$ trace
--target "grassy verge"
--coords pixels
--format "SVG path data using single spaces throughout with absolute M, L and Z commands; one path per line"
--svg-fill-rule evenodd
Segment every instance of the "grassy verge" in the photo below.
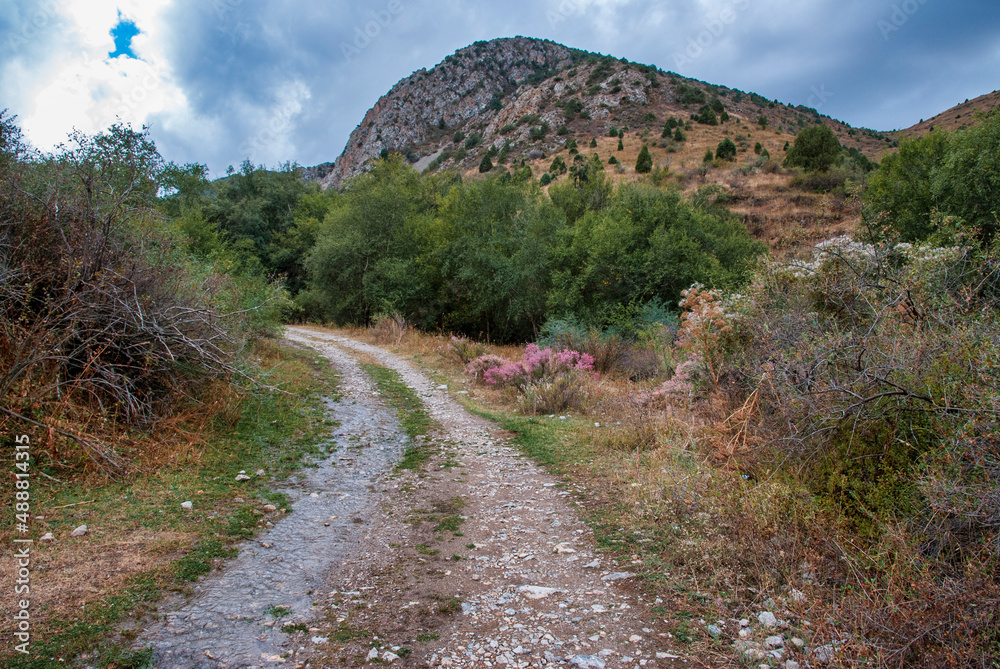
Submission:
M 401 426 L 414 443 L 406 449 L 397 469 L 419 470 L 433 454 L 435 448 L 425 439 L 433 426 L 433 422 L 421 401 L 410 387 L 406 385 L 395 371 L 375 363 L 361 363 L 362 368 L 374 382 L 384 400 L 396 410 Z
M 248 388 L 220 399 L 208 422 L 191 428 L 192 445 L 174 452 L 163 466 L 134 472 L 126 481 L 76 480 L 33 487 L 32 507 L 45 517 L 33 531 L 54 533 L 58 540 L 52 545 L 35 544 L 31 655 L 4 657 L 4 666 L 20 669 L 49 669 L 81 658 L 98 667 L 146 667 L 150 653 L 128 650 L 139 630 L 119 629 L 126 618 L 151 608 L 167 591 L 186 591 L 190 583 L 236 553 L 235 543 L 253 536 L 263 524 L 261 507 L 268 502 L 284 508 L 289 499 L 269 488 L 307 464 L 306 457 L 324 453 L 329 426 L 322 399 L 336 394 L 336 378 L 329 366 L 314 353 L 265 343 L 258 351 L 265 382 L 285 392 Z M 69 538 L 70 530 L 85 523 L 90 530 L 84 538 Z M 191 512 L 180 508 L 185 500 L 194 503 Z M 249 481 L 235 480 L 242 471 L 251 476 Z M 9 541 L 13 536 L 0 536 L 0 541 Z

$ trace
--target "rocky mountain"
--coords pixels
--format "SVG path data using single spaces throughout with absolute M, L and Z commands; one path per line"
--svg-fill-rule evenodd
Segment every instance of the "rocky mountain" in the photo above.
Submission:
M 518 37 L 479 42 L 457 52 L 429 70 L 420 70 L 399 82 L 370 109 L 353 133 L 331 172 L 320 180 L 325 187 L 338 187 L 347 179 L 365 170 L 370 161 L 393 152 L 405 155 L 419 170 L 448 168 L 474 171 L 488 154 L 492 162 L 539 161 L 568 146 L 607 136 L 612 129 L 664 140 L 650 147 L 658 165 L 678 149 L 661 131 L 667 118 L 677 117 L 689 126 L 691 117 L 708 116 L 704 109 L 712 107 L 715 118 L 730 119 L 792 135 L 807 124 L 824 120 L 837 132 L 845 146 L 853 146 L 874 159 L 892 143 L 893 137 L 868 130 L 857 130 L 806 107 L 786 105 L 757 95 L 690 79 L 650 66 L 570 48 L 545 40 Z M 733 128 L 722 122 L 710 135 L 717 142 Z

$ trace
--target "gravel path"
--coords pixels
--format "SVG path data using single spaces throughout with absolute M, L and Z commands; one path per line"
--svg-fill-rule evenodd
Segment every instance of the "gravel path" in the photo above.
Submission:
M 337 448 L 315 468 L 306 468 L 294 485 L 283 489 L 293 501 L 291 514 L 269 513 L 274 527 L 239 547 L 239 556 L 195 585 L 195 594 L 189 601 L 179 597 L 164 604 L 165 615 L 137 639 L 137 647 L 153 646 L 157 669 L 185 669 L 277 666 L 295 658 L 301 649 L 280 627 L 290 623 L 305 623 L 317 617 L 323 610 L 313 604 L 323 599 L 328 573 L 356 561 L 356 549 L 362 545 L 381 495 L 380 479 L 401 456 L 406 438 L 400 432 L 393 414 L 385 410 L 372 392 L 370 382 L 350 356 L 332 348 L 323 352 L 342 373 L 342 400 L 328 403 L 331 418 L 341 422 L 333 436 Z M 273 607 L 282 607 L 289 612 L 276 620 Z
M 691 666 L 670 645 L 668 635 L 654 628 L 651 607 L 662 602 L 644 600 L 628 572 L 595 553 L 591 530 L 578 518 L 569 489 L 508 446 L 496 426 L 466 412 L 455 398 L 405 361 L 378 348 L 317 329 L 288 328 L 288 339 L 311 346 L 341 366 L 345 351 L 365 355 L 398 372 L 423 401 L 431 417 L 442 427 L 437 437 L 442 455 L 418 473 L 400 473 L 384 483 L 388 494 L 359 548 L 367 560 L 331 575 L 324 622 L 311 633 L 307 657 L 299 666 L 318 667 L 358 666 L 375 659 L 398 666 L 503 667 L 569 666 L 586 668 Z M 445 531 L 419 519 L 448 500 L 460 500 L 462 532 Z M 327 651 L 330 637 L 363 628 L 373 633 Z M 452 597 L 462 604 L 450 613 L 439 603 Z

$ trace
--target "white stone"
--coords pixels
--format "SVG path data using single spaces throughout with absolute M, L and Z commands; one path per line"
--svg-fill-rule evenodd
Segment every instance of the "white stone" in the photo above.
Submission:
M 40 538 L 40 542 L 51 542 L 55 540 L 54 535 L 50 532 L 45 534 Z
M 377 648 L 372 648 L 367 655 L 366 660 L 371 661 L 379 658 L 379 652 Z
M 560 590 L 554 588 L 539 586 L 526 585 L 518 587 L 518 591 L 522 593 L 526 598 L 535 600 L 539 599 L 543 599 L 555 593 L 560 592 Z
M 764 611 L 758 615 L 758 620 L 760 623 L 762 625 L 769 628 L 773 627 L 777 625 L 777 620 L 775 616 L 772 612 L 768 611 Z
M 805 647 L 805 643 L 802 639 L 797 637 L 792 637 L 791 642 L 796 648 L 801 650 Z
M 181 508 L 188 511 L 193 510 L 193 503 L 190 501 L 186 501 L 181 504 Z
M 626 579 L 631 577 L 633 575 L 628 572 L 615 572 L 613 573 L 607 574 L 601 577 L 601 581 L 613 581 Z
M 765 641 L 765 646 L 769 648 L 784 648 L 784 641 L 783 637 L 779 636 L 769 636 Z
M 235 479 L 238 482 L 247 481 L 251 480 L 251 477 L 246 475 L 247 474 L 240 473 L 242 474 L 237 475 Z
M 399 659 L 401 657 L 390 651 L 387 651 L 382 654 L 382 660 L 388 663 L 391 663 Z
M 796 589 L 792 589 L 789 593 L 789 599 L 793 602 L 797 604 L 801 604 L 806 602 L 807 598 L 805 594 L 800 591 Z
M 263 507 L 264 512 L 273 512 L 277 510 L 277 506 L 270 504 L 268 504 Z
M 596 559 L 583 566 L 583 568 L 588 569 L 593 569 L 600 568 L 601 564 L 599 559 Z
M 606 663 L 600 657 L 591 655 L 578 655 L 573 657 L 569 660 L 569 664 L 580 669 L 605 669 Z
M 634 634 L 629 636 L 629 642 L 634 644 L 641 642 L 643 637 L 639 635 Z
M 800 664 L 793 660 L 787 660 L 784 664 L 784 669 L 800 669 Z
M 559 554 L 569 554 L 576 553 L 575 549 L 572 548 L 568 542 L 564 542 L 559 544 L 555 547 L 553 552 Z
M 266 473 L 264 469 L 260 469 L 256 471 L 256 476 L 260 477 L 265 476 Z
M 72 531 L 71 536 L 74 537 L 80 537 L 86 535 L 88 531 L 88 527 L 85 524 L 78 527 Z

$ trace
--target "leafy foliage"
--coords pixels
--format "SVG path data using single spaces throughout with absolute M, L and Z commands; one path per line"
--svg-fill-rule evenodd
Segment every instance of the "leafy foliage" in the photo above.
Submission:
M 826 171 L 842 159 L 841 152 L 842 148 L 838 139 L 828 125 L 820 124 L 802 130 L 796 137 L 794 143 L 788 151 L 784 163 L 785 167 L 800 167 L 814 171 Z

